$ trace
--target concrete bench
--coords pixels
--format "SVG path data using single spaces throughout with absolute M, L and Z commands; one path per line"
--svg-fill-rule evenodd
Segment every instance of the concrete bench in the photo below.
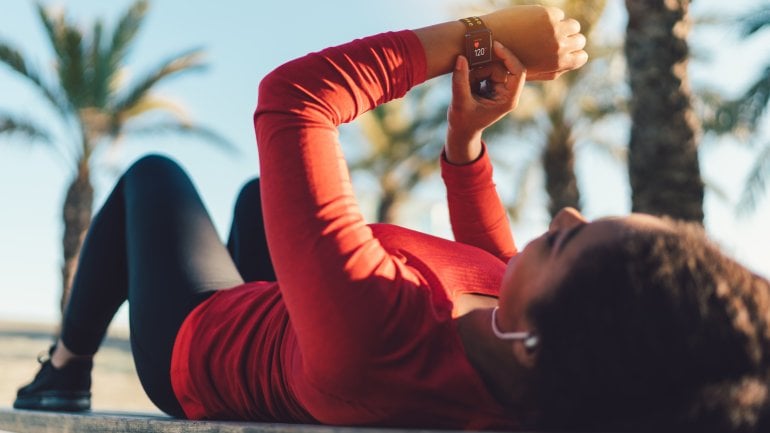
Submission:
M 210 432 L 227 433 L 405 433 L 406 431 L 393 429 L 338 427 L 292 424 L 231 422 L 219 421 L 191 421 L 175 419 L 159 415 L 154 415 L 114 412 L 87 412 L 74 414 L 68 413 L 19 410 L 0 408 L 0 430 L 18 433 L 87 433 L 98 432 L 102 433 L 119 432 L 198 433 Z M 425 430 L 409 430 L 408 433 L 432 433 Z

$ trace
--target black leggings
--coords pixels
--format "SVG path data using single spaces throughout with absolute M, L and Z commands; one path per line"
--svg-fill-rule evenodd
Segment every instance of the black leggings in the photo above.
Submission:
M 165 157 L 153 155 L 140 159 L 125 172 L 92 222 L 82 248 L 69 302 L 63 318 L 61 340 L 73 353 L 92 354 L 96 352 L 114 315 L 124 301 L 128 299 L 131 342 L 134 361 L 144 390 L 156 406 L 172 416 L 185 417 L 172 389 L 169 372 L 173 346 L 178 329 L 191 310 L 217 290 L 256 280 L 275 280 L 266 244 L 261 212 L 258 180 L 253 180 L 244 187 L 237 200 L 227 248 L 220 240 L 201 200 L 188 176 L 176 163 Z

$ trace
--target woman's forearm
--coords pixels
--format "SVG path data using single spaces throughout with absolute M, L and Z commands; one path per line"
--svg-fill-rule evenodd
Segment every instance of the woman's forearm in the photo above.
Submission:
M 576 20 L 566 19 L 560 9 L 538 6 L 517 6 L 500 10 L 481 16 L 485 24 L 492 32 L 493 37 L 511 50 L 522 62 L 527 69 L 527 75 L 530 80 L 552 79 L 564 72 L 581 67 L 587 60 L 587 55 L 583 49 L 585 38 L 579 32 L 580 27 Z M 457 56 L 463 54 L 465 25 L 459 21 L 452 21 L 414 30 L 425 50 L 427 63 L 427 77 L 432 78 L 449 72 L 453 69 Z
M 380 104 L 403 96 L 410 88 L 424 80 L 425 67 L 423 47 L 412 31 L 379 34 L 310 54 L 280 66 L 261 80 L 259 91 L 259 101 L 254 120 L 260 162 L 261 196 L 267 240 L 280 289 L 304 358 L 303 371 L 316 383 L 333 383 L 335 377 L 361 370 L 363 363 L 380 350 L 393 335 L 383 331 L 387 326 L 393 306 L 399 301 L 400 287 L 412 288 L 419 284 L 419 277 L 392 257 L 375 238 L 359 210 L 339 141 L 337 126 Z

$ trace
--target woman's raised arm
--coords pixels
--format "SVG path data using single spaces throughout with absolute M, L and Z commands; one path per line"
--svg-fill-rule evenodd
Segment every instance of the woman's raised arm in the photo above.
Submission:
M 305 359 L 305 371 L 317 381 L 333 381 L 336 374 L 347 374 L 363 362 L 392 346 L 387 342 L 403 337 L 402 329 L 390 320 L 399 308 L 414 307 L 414 302 L 430 302 L 417 287 L 425 283 L 421 276 L 384 250 L 360 214 L 339 142 L 337 126 L 381 104 L 402 96 L 412 87 L 431 77 L 450 71 L 461 49 L 464 31 L 462 22 L 452 22 L 417 30 L 376 35 L 296 59 L 274 70 L 260 84 L 258 105 L 254 118 L 259 153 L 263 210 L 268 243 L 283 297 Z M 523 43 L 514 39 L 542 37 L 542 45 L 522 53 L 541 74 L 556 74 L 580 64 L 579 55 L 560 45 L 565 21 L 555 20 L 549 9 L 522 8 L 522 18 L 516 18 L 515 9 L 484 16 L 496 38 L 515 47 Z
M 589 58 L 583 49 L 585 45 L 585 38 L 580 32 L 580 24 L 573 19 L 565 18 L 564 13 L 558 8 L 529 5 L 511 7 L 480 16 L 484 23 L 492 32 L 493 37 L 514 53 L 527 69 L 527 80 L 546 80 L 553 79 L 565 72 L 581 67 Z M 427 63 L 427 80 L 452 71 L 458 55 L 464 54 L 462 42 L 466 31 L 464 24 L 459 21 L 454 21 L 414 30 L 425 50 Z

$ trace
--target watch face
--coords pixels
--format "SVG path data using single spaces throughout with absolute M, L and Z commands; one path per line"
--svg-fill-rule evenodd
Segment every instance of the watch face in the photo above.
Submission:
M 487 30 L 470 33 L 466 35 L 466 54 L 468 58 L 469 64 L 472 67 L 486 64 L 492 60 L 491 39 L 491 32 Z

